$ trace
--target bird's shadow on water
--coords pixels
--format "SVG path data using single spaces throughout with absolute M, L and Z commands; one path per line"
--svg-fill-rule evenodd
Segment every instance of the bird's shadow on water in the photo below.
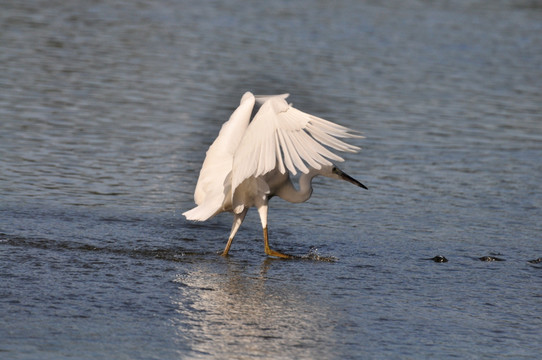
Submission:
M 212 250 L 204 251 L 180 246 L 166 247 L 149 247 L 141 246 L 134 248 L 128 248 L 112 246 L 101 246 L 78 242 L 70 241 L 49 239 L 40 237 L 30 237 L 12 236 L 5 234 L 0 234 L 1 243 L 6 245 L 39 249 L 48 251 L 67 252 L 98 253 L 110 255 L 123 256 L 138 259 L 152 259 L 175 262 L 188 262 L 209 259 L 238 259 L 240 256 L 257 258 L 261 256 L 260 254 L 254 254 L 252 249 L 240 250 L 239 254 L 235 252 L 225 257 L 221 255 L 222 251 L 216 250 Z M 279 261 L 308 261 L 337 262 L 338 258 L 331 256 L 324 256 L 318 253 L 317 249 L 311 248 L 307 254 L 303 255 L 292 255 L 290 259 L 285 259 L 270 257 L 266 257 L 265 260 L 270 262 Z M 190 238 L 181 238 L 177 242 L 186 243 L 193 243 L 197 240 Z
M 324 255 L 319 253 L 318 249 L 311 247 L 307 253 L 302 255 L 296 255 L 288 253 L 291 258 L 281 258 L 262 255 L 249 250 L 242 251 L 242 255 L 235 252 L 231 253 L 224 257 L 221 250 L 211 250 L 207 251 L 191 250 L 179 247 L 171 247 L 173 248 L 151 249 L 136 249 L 129 251 L 129 255 L 133 257 L 144 258 L 150 258 L 169 261 L 183 262 L 192 259 L 213 258 L 217 259 L 234 260 L 239 259 L 240 256 L 246 256 L 256 258 L 264 257 L 264 261 L 270 264 L 279 261 L 310 261 L 334 263 L 339 261 L 338 257 Z M 181 241 L 196 241 L 192 239 L 184 239 Z
M 123 257 L 137 259 L 155 260 L 182 263 L 219 262 L 247 262 L 253 264 L 260 263 L 263 259 L 262 266 L 266 268 L 279 262 L 317 262 L 332 263 L 339 262 L 339 258 L 332 255 L 325 255 L 320 253 L 317 248 L 311 247 L 306 254 L 298 255 L 290 255 L 293 257 L 287 259 L 272 257 L 262 254 L 260 248 L 244 247 L 231 253 L 227 256 L 221 256 L 222 251 L 217 249 L 205 251 L 181 246 L 163 247 L 150 247 L 141 246 L 133 248 L 129 248 L 112 245 L 108 246 L 100 246 L 79 242 L 60 240 L 55 240 L 38 237 L 28 237 L 14 236 L 0 233 L 0 245 L 6 245 L 18 247 L 24 247 L 56 252 L 70 252 L 84 254 L 97 254 L 115 257 Z M 478 257 L 468 256 L 469 261 L 484 262 L 506 262 L 505 259 L 490 256 Z M 542 269 L 542 257 L 532 260 L 523 260 L 532 268 Z M 443 256 L 436 256 L 432 258 L 421 258 L 421 260 L 428 260 L 441 263 L 449 263 Z M 175 241 L 187 244 L 194 243 L 198 240 L 191 238 L 180 238 Z M 458 261 L 450 258 L 451 263 Z M 112 240 L 109 244 L 115 244 Z

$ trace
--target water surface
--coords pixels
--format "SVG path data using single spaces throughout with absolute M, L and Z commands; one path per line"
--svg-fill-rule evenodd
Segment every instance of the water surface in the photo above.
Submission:
M 527 262 L 542 256 L 542 118 L 541 6 L 533 1 L 392 2 L 385 5 L 370 1 L 244 2 L 153 1 L 99 1 L 30 1 L 1 4 L 0 27 L 0 354 L 9 359 L 115 358 L 120 359 L 226 358 L 239 359 L 268 358 L 532 358 L 541 353 L 542 265 Z M 269 215 L 271 246 L 301 256 L 303 260 L 285 261 L 265 257 L 257 212 L 249 212 L 227 258 L 220 257 L 232 222 L 228 213 L 201 224 L 187 223 L 181 213 L 193 206 L 192 195 L 206 150 L 247 89 L 257 93 L 291 92 L 290 101 L 303 110 L 364 132 L 366 139 L 354 141 L 364 149 L 358 154 L 348 154 L 341 168 L 370 187 L 368 191 L 327 179 L 316 179 L 313 197 L 301 206 L 273 199 Z M 443 254 L 450 261 L 440 264 L 426 259 Z M 477 258 L 490 255 L 506 261 L 482 262 Z

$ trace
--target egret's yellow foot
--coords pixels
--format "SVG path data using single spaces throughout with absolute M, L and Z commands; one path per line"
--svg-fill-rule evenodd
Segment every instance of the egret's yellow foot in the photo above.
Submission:
M 291 255 L 281 253 L 273 250 L 268 247 L 265 249 L 265 253 L 270 256 L 273 256 L 283 258 L 293 258 L 293 256 Z
M 264 234 L 264 243 L 265 253 L 269 256 L 273 256 L 283 258 L 293 258 L 293 256 L 281 253 L 270 249 L 268 239 L 268 231 L 266 226 L 263 230 Z

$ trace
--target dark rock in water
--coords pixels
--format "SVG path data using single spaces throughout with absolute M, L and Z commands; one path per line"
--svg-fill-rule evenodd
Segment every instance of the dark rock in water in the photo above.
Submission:
M 533 260 L 527 261 L 532 264 L 537 264 L 542 263 L 542 258 L 538 258 Z
M 426 260 L 431 260 L 435 262 L 440 263 L 448 262 L 448 259 L 441 255 L 438 255 Z
M 503 259 L 492 256 L 484 256 L 477 259 L 488 262 L 497 261 L 506 261 Z

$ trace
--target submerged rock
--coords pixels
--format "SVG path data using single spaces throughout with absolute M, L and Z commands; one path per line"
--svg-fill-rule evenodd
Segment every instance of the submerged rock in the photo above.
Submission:
M 482 261 L 490 262 L 497 261 L 504 261 L 506 260 L 497 257 L 491 256 L 485 256 L 477 258 Z
M 440 263 L 448 262 L 448 259 L 445 257 L 441 255 L 438 255 L 428 259 L 426 260 L 431 260 L 435 262 Z

